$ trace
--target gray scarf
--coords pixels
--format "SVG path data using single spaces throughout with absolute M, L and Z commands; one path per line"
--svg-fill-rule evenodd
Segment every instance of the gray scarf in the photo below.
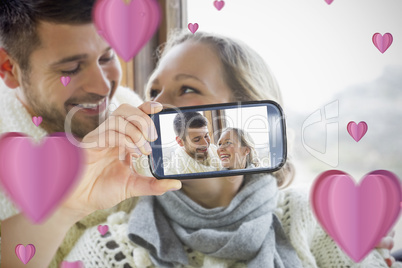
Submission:
M 129 221 L 129 238 L 135 243 L 149 250 L 153 262 L 160 267 L 172 267 L 177 264 L 188 265 L 188 258 L 183 246 L 183 243 L 192 249 L 210 256 L 226 259 L 234 259 L 247 262 L 248 267 L 286 268 L 290 267 L 294 268 L 302 267 L 300 260 L 286 236 L 279 221 L 273 212 L 276 206 L 278 191 L 275 178 L 266 174 L 245 176 L 243 187 L 234 198 L 228 207 L 219 207 L 211 209 L 207 209 L 194 202 L 181 191 L 168 192 L 161 196 L 154 197 L 152 196 L 142 197 L 132 212 Z

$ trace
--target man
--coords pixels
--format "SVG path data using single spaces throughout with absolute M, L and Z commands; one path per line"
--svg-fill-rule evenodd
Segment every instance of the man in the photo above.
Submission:
M 2 267 L 47 267 L 67 231 L 75 222 L 97 210 L 109 208 L 132 196 L 162 194 L 168 190 L 179 189 L 182 182 L 175 180 L 165 180 L 159 181 L 152 177 L 141 176 L 130 169 L 132 155 L 150 154 L 151 149 L 148 142 L 157 139 L 153 123 L 147 114 L 158 112 L 163 108 L 159 103 L 147 102 L 136 108 L 128 104 L 117 106 L 124 100 L 134 104 L 139 104 L 139 98 L 125 89 L 120 88 L 121 70 L 114 51 L 98 34 L 91 20 L 91 14 L 94 0 L 73 0 L 65 1 L 43 0 L 9 0 L 0 2 L 0 76 L 4 83 L 0 90 L 0 134 L 12 131 L 23 132 L 37 140 L 52 132 L 65 132 L 64 125 L 68 126 L 81 143 L 86 157 L 86 162 L 80 183 L 47 221 L 39 225 L 33 225 L 22 214 L 14 215 L 17 211 L 10 207 L 10 202 L 0 193 L 2 229 Z M 34 244 L 36 249 L 35 256 L 26 266 L 17 258 L 14 251 L 16 244 Z M 32 116 L 40 116 L 44 119 L 39 128 L 32 124 Z M 60 81 L 62 77 L 72 79 L 65 87 Z M 71 119 L 65 120 L 68 115 L 72 115 Z M 109 115 L 110 108 L 116 108 Z M 114 103 L 113 107 L 108 103 Z
M 184 112 L 176 115 L 174 119 L 173 124 L 177 142 L 180 147 L 176 149 L 165 173 L 167 175 L 202 172 L 215 171 L 220 170 L 219 160 L 217 153 L 217 149 L 215 145 L 210 143 L 210 138 L 208 128 L 208 120 L 198 112 Z

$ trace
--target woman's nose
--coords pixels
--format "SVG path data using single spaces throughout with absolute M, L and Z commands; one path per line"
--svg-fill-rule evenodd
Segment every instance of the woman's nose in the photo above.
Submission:
M 165 108 L 171 108 L 176 107 L 174 97 L 170 96 L 172 95 L 165 91 L 167 90 L 163 90 L 152 100 L 161 103 L 164 107 Z

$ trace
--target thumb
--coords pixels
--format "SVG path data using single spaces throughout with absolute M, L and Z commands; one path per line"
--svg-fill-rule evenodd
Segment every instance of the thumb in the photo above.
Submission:
M 159 180 L 154 177 L 150 177 L 137 174 L 132 174 L 130 177 L 130 182 L 127 186 L 128 188 L 127 190 L 129 197 L 137 196 L 150 195 L 161 195 L 168 191 L 172 191 L 181 189 L 182 185 L 180 180 L 169 179 L 165 179 Z

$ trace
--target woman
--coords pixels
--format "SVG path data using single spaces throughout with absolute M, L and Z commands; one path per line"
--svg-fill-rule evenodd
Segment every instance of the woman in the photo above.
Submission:
M 217 150 L 221 164 L 223 168 L 230 169 L 240 169 L 260 167 L 260 163 L 255 147 L 254 142 L 248 133 L 240 129 L 236 128 L 227 128 L 222 131 L 221 136 L 218 141 L 218 150 Z
M 291 190 L 278 191 L 278 186 L 283 187 L 293 179 L 293 166 L 289 160 L 284 167 L 271 175 L 267 174 L 191 180 L 183 181 L 182 191 L 169 192 L 161 196 L 141 198 L 131 213 L 120 212 L 110 215 L 106 223 L 109 227 L 108 234 L 100 235 L 96 226 L 87 230 L 79 240 L 66 259 L 70 261 L 83 261 L 86 267 L 141 267 L 156 266 L 171 267 L 175 266 L 198 267 L 344 267 L 355 265 L 321 228 L 309 208 L 308 195 Z M 259 55 L 239 41 L 199 32 L 195 34 L 175 34 L 165 46 L 157 67 L 151 77 L 147 86 L 147 97 L 152 100 L 177 107 L 254 100 L 273 100 L 282 104 L 280 92 L 273 76 Z M 379 251 L 375 250 L 361 262 L 361 267 L 388 267 Z

